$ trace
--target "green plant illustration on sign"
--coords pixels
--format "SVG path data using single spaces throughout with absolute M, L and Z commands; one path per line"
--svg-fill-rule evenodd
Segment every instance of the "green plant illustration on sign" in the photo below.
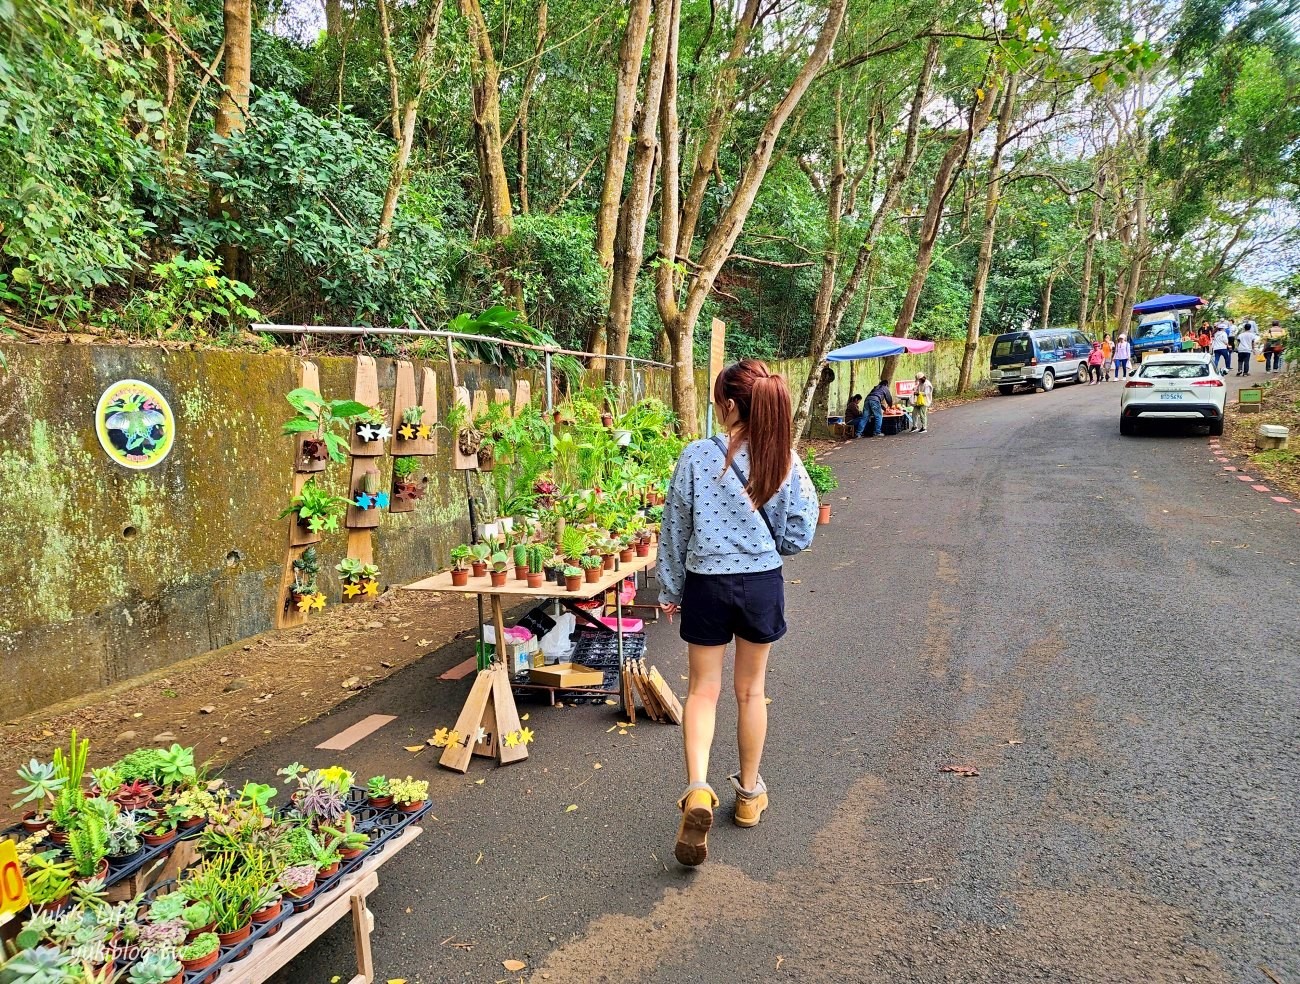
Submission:
M 96 432 L 101 445 L 110 458 L 128 468 L 139 470 L 153 467 L 163 460 L 172 448 L 175 436 L 175 420 L 168 402 L 155 387 L 137 380 L 122 380 L 107 388 L 101 396 L 96 411 L 95 422 Z

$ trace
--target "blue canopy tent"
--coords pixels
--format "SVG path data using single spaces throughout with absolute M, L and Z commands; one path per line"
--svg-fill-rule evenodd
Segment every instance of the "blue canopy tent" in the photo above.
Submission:
M 1175 294 L 1166 294 L 1152 299 L 1140 302 L 1134 305 L 1133 312 L 1139 315 L 1194 308 L 1205 304 L 1204 300 L 1198 296 Z
M 869 337 L 830 352 L 827 357 L 828 361 L 851 361 L 930 351 L 935 347 L 933 342 L 886 335 Z

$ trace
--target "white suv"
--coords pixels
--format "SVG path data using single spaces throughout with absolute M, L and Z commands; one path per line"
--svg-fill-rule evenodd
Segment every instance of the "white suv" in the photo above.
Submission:
M 1211 364 L 1211 356 L 1203 353 L 1148 354 L 1134 376 L 1129 378 L 1121 392 L 1120 419 L 1120 434 L 1134 435 L 1140 417 L 1179 419 L 1208 424 L 1211 435 L 1223 434 L 1226 386 Z

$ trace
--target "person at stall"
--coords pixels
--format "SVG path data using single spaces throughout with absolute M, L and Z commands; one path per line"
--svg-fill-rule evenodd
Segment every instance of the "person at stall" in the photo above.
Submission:
M 865 415 L 861 404 L 862 398 L 861 394 L 854 394 L 850 398 L 846 406 L 844 414 L 844 421 L 848 435 L 859 438 L 864 425 Z
M 914 415 L 915 421 L 910 428 L 913 432 L 926 433 L 928 426 L 928 412 L 934 396 L 933 385 L 928 379 L 924 372 L 917 372 L 915 379 L 914 399 L 915 411 Z
M 760 361 L 745 359 L 720 372 L 712 391 L 716 418 L 729 436 L 691 442 L 683 451 L 673 475 L 661 523 L 657 570 L 661 587 L 659 605 L 670 621 L 681 614 L 680 636 L 688 645 L 689 683 L 682 725 L 688 786 L 677 804 L 682 813 L 674 853 L 681 865 L 696 866 L 707 858 L 707 838 L 719 800 L 707 779 L 726 647 L 735 638 L 734 684 L 738 707 L 739 770 L 728 777 L 736 792 L 734 822 L 742 828 L 757 826 L 768 804 L 768 792 L 759 770 L 767 728 L 765 678 L 771 645 L 786 633 L 782 557 L 798 553 L 812 544 L 819 502 L 805 469 L 791 449 L 792 404 L 786 382 Z
M 866 415 L 872 429 L 870 436 L 883 436 L 883 425 L 884 407 L 893 407 L 893 400 L 890 390 L 891 383 L 889 379 L 883 378 L 869 392 L 866 398 Z M 863 424 L 858 431 L 858 435 L 862 437 L 867 425 Z
M 1197 339 L 1198 343 L 1198 347 L 1197 351 L 1208 354 L 1211 350 L 1212 335 L 1209 322 L 1207 321 L 1202 323 L 1201 329 Z

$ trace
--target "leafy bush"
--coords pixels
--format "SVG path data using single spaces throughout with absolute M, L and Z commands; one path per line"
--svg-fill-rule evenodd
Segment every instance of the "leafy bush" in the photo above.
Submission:
M 158 281 L 156 286 L 136 291 L 120 311 L 106 310 L 99 321 L 107 327 L 118 327 L 133 335 L 158 338 L 181 337 L 205 338 L 225 333 L 233 326 L 247 323 L 259 317 L 258 312 L 243 302 L 254 295 L 248 284 L 221 275 L 219 265 L 208 259 L 188 259 L 178 256 L 167 261 L 154 264 L 150 269 Z

